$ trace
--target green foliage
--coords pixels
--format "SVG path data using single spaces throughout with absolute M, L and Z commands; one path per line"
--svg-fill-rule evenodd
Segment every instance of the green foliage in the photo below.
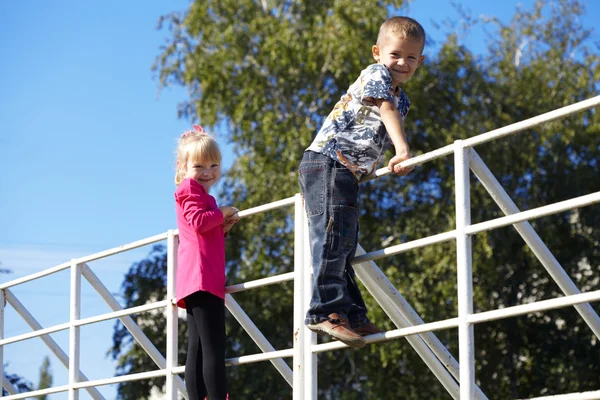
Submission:
M 19 376 L 15 374 L 10 374 L 6 372 L 7 364 L 4 364 L 4 377 L 7 378 L 10 383 L 14 386 L 18 393 L 28 392 L 33 390 L 30 382 Z M 9 394 L 4 387 L 1 388 L 2 396 L 8 396 Z
M 42 365 L 40 368 L 40 376 L 38 386 L 36 390 L 40 390 L 52 387 L 53 378 L 52 373 L 50 367 L 50 361 L 48 357 L 45 357 Z M 48 396 L 46 395 L 36 396 L 36 399 L 41 400 L 46 400 Z
M 178 84 L 188 87 L 191 100 L 180 107 L 181 116 L 200 120 L 202 124 L 227 126 L 225 140 L 234 143 L 237 159 L 225 178 L 221 200 L 246 209 L 293 195 L 297 190 L 295 168 L 325 116 L 347 87 L 371 60 L 370 48 L 389 7 L 399 6 L 401 2 L 292 1 L 195 1 L 185 15 L 167 16 L 173 38 L 156 63 L 163 85 Z M 600 51 L 586 47 L 591 33 L 577 24 L 585 10 L 579 0 L 559 0 L 546 7 L 539 1 L 531 10 L 518 9 L 508 26 L 494 19 L 487 22 L 498 34 L 489 37 L 487 53 L 475 56 L 451 34 L 404 88 L 413 104 L 406 123 L 411 149 L 419 155 L 461 139 L 473 136 L 597 95 L 600 78 Z M 476 325 L 476 378 L 489 399 L 519 398 L 597 389 L 599 342 L 573 308 L 566 308 Z M 597 111 L 589 111 L 475 148 L 520 209 L 528 209 L 600 190 L 600 125 Z M 454 229 L 454 168 L 451 156 L 422 165 L 405 178 L 387 177 L 361 184 L 361 245 L 368 251 Z M 445 390 L 404 339 L 361 349 L 319 354 L 319 399 L 449 398 Z M 473 236 L 474 302 L 476 312 L 561 296 L 561 291 L 511 226 Z M 415 250 L 376 262 L 426 322 L 456 316 L 456 256 L 453 242 Z M 227 275 L 230 284 L 293 271 L 293 231 L 290 210 L 250 216 L 234 227 L 227 241 Z M 532 221 L 533 226 L 581 291 L 597 290 L 600 285 L 600 214 L 596 205 Z M 238 302 L 278 350 L 292 345 L 292 287 L 290 283 L 235 294 Z M 290 388 L 269 363 L 228 368 L 230 392 L 239 398 L 270 399 L 290 398 Z M 157 250 L 147 259 L 135 264 L 123 284 L 128 307 L 164 297 L 165 254 Z M 125 345 L 122 327 L 115 332 L 114 357 L 120 357 L 120 373 L 149 370 L 150 360 L 134 347 Z M 482 186 L 472 179 L 472 222 L 488 220 L 503 215 Z M 231 317 L 227 320 L 229 357 L 259 352 L 255 345 Z M 155 381 L 141 381 L 120 385 L 120 397 L 125 399 L 144 398 Z M 160 316 L 143 327 L 159 349 L 164 347 L 164 319 Z M 395 328 L 367 294 L 371 318 L 386 330 Z M 447 330 L 435 333 L 457 357 L 457 331 Z M 180 363 L 185 358 L 180 345 Z

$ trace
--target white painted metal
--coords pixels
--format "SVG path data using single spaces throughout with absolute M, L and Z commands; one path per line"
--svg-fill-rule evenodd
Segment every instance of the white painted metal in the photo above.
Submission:
M 389 279 L 378 267 L 375 262 L 371 261 L 355 264 L 356 260 L 365 253 L 364 249 L 359 244 L 357 248 L 357 256 L 353 261 L 357 275 L 386 313 L 399 329 L 412 326 L 418 327 L 422 327 L 426 324 L 411 306 L 398 291 Z M 427 349 L 421 350 L 422 352 L 431 349 L 437 358 L 441 363 L 452 375 L 457 381 L 459 378 L 459 364 L 448 350 L 431 331 L 424 332 L 420 336 L 421 341 L 408 342 L 412 345 L 419 347 L 426 345 Z M 475 394 L 477 399 L 488 399 L 478 386 L 475 386 Z M 437 322 L 444 323 L 450 322 L 445 328 L 457 327 L 457 324 L 452 325 L 451 321 L 458 321 L 458 318 Z M 440 329 L 435 325 L 428 325 L 432 331 Z M 387 302 L 392 306 L 392 310 L 384 306 Z M 401 318 L 397 320 L 393 317 L 399 313 Z M 406 332 L 400 329 L 401 333 Z M 373 281 L 371 285 L 369 281 Z
M 600 301 L 600 290 L 595 291 L 566 296 L 547 300 L 543 300 L 531 303 L 494 310 L 478 313 L 470 316 L 468 319 L 470 323 L 477 323 L 511 317 L 519 315 L 542 311 L 594 301 Z
M 589 205 L 600 202 L 600 191 L 577 197 L 565 201 L 557 202 L 552 204 L 513 214 L 487 221 L 471 225 L 465 229 L 467 234 L 472 234 L 497 228 L 515 224 L 527 220 L 534 219 Z
M 98 315 L 98 316 L 81 319 L 73 323 L 76 326 L 81 326 L 103 321 L 108 320 L 139 313 L 167 307 L 170 301 L 166 300 L 162 300 L 154 303 L 150 303 L 139 306 L 133 307 L 128 308 L 121 311 L 117 311 Z
M 318 400 L 318 364 L 317 355 L 314 351 L 317 341 L 317 334 L 313 332 L 304 325 L 304 364 L 305 368 L 304 383 L 304 390 L 307 400 Z M 303 274 L 305 293 L 304 291 L 303 311 L 304 317 L 308 311 L 312 295 L 313 279 L 314 271 L 311 260 L 312 260 L 310 247 L 308 218 L 305 211 L 303 215 L 304 235 L 304 257 L 305 263 L 303 266 Z
M 516 123 L 467 139 L 463 141 L 463 146 L 467 147 L 471 147 L 517 133 L 527 129 L 532 128 L 541 124 L 565 117 L 571 114 L 589 109 L 600 105 L 600 95 L 592 98 L 539 115 L 520 122 Z
M 119 318 L 119 319 L 137 342 L 146 352 L 159 368 L 163 369 L 166 368 L 166 360 L 160 352 L 156 348 L 139 327 L 129 316 Z M 84 264 L 82 270 L 83 276 L 87 279 L 90 284 L 99 294 L 110 308 L 115 311 L 122 311 L 123 309 L 116 299 L 86 264 Z M 178 375 L 174 381 L 179 391 L 186 400 L 189 399 L 183 381 Z
M 19 393 L 3 397 L 3 400 L 29 399 L 30 400 L 39 396 L 50 394 L 65 392 L 69 390 L 69 385 L 65 385 L 63 386 L 55 387 L 42 390 L 38 390 L 24 393 Z
M 257 354 L 241 356 L 227 359 L 226 361 L 227 365 L 239 365 L 253 363 L 257 362 L 277 359 L 288 358 L 293 358 L 294 348 L 280 350 Z
M 303 273 L 304 269 L 304 234 L 303 230 L 304 226 L 303 222 L 304 212 L 303 200 L 300 194 L 295 194 L 294 233 L 294 301 L 293 334 L 293 400 L 305 400 L 304 391 L 305 368 L 304 367 L 304 347 L 305 341 L 304 336 L 305 332 L 304 325 L 304 296 L 306 289 L 304 285 Z
M 144 239 L 128 244 L 77 259 L 70 262 L 67 262 L 36 273 L 1 284 L 0 285 L 0 290 L 38 279 L 61 271 L 71 267 L 72 262 L 74 261 L 78 264 L 83 264 L 87 262 L 103 258 L 140 247 L 166 239 L 166 233 L 155 235 L 155 236 Z
M 79 400 L 79 391 L 72 386 L 80 381 L 80 327 L 74 324 L 80 318 L 81 294 L 81 265 L 72 259 L 71 271 L 70 298 L 70 321 L 69 352 L 69 389 L 68 394 L 69 400 Z
M 581 294 L 477 314 L 472 313 L 472 275 L 470 237 L 474 233 L 512 224 L 526 226 L 525 220 L 600 202 L 600 192 L 519 213 L 518 209 L 506 217 L 470 225 L 469 184 L 469 159 L 470 147 L 516 133 L 548 121 L 554 120 L 577 111 L 588 109 L 600 105 L 600 96 L 597 97 L 450 145 L 406 161 L 402 166 L 413 166 L 454 153 L 456 170 L 457 230 L 451 231 L 359 256 L 354 262 L 364 262 L 456 238 L 457 248 L 459 299 L 459 317 L 426 324 L 419 318 L 415 319 L 408 308 L 395 296 L 384 298 L 390 293 L 384 281 L 379 282 L 377 274 L 366 273 L 365 281 L 381 301 L 382 306 L 399 325 L 407 327 L 367 337 L 367 342 L 372 343 L 420 333 L 425 340 L 416 346 L 420 348 L 432 347 L 434 353 L 427 349 L 428 354 L 440 357 L 451 373 L 457 369 L 452 356 L 437 349 L 437 341 L 430 331 L 459 327 L 460 361 L 463 366 L 458 373 L 461 382 L 460 391 L 461 398 L 469 399 L 480 394 L 474 383 L 473 330 L 471 324 L 540 310 L 580 304 L 600 300 L 600 291 Z M 106 289 L 84 263 L 173 237 L 178 233 L 174 231 L 71 261 L 32 275 L 2 284 L 0 291 L 71 267 L 71 322 L 6 339 L 2 337 L 3 314 L 0 307 L 0 362 L 2 357 L 2 346 L 31 337 L 42 336 L 43 341 L 49 333 L 70 328 L 70 350 L 74 356 L 69 359 L 69 385 L 23 394 L 9 395 L 7 399 L 17 399 L 46 394 L 69 391 L 69 399 L 78 399 L 78 389 L 167 375 L 172 399 L 175 385 L 185 395 L 182 380 L 176 374 L 183 372 L 184 367 L 178 367 L 172 357 L 176 352 L 176 320 L 171 319 L 169 339 L 168 363 L 127 315 L 134 309 L 123 310 Z M 120 319 L 156 362 L 162 370 L 100 380 L 84 382 L 79 369 L 79 330 L 81 325 L 111 318 L 120 317 Z M 342 343 L 332 342 L 316 346 L 316 335 L 302 326 L 298 332 L 303 332 L 304 355 L 301 360 L 304 364 L 303 391 L 305 399 L 317 399 L 317 374 L 316 353 L 346 346 Z M 115 312 L 80 320 L 80 281 L 81 271 Z M 310 298 L 308 294 L 312 285 L 311 268 L 306 268 L 306 260 L 310 259 L 307 222 L 303 215 L 303 257 L 305 262 L 299 265 L 304 271 L 301 282 L 305 288 L 301 301 L 305 310 Z M 229 360 L 232 365 L 268 359 L 283 363 L 282 357 L 298 356 L 297 349 L 276 350 L 267 353 L 240 357 Z M 230 292 L 286 281 L 298 276 L 295 272 L 231 287 Z M 242 217 L 298 203 L 297 196 L 239 212 Z M 546 397 L 561 399 L 600 398 L 596 392 Z M 168 306 L 167 314 L 175 309 L 171 301 L 175 296 L 168 296 L 167 300 L 152 308 Z M 235 312 L 249 320 L 241 325 L 255 327 L 240 308 Z M 173 273 L 175 260 L 169 252 L 169 274 Z M 389 174 L 387 167 L 376 171 L 375 177 Z M 303 314 L 295 308 L 294 313 L 296 317 Z M 302 324 L 295 320 L 295 327 Z M 541 247 L 533 241 L 533 247 Z M 553 268 L 560 267 L 557 261 Z M 175 334 L 171 331 L 175 324 Z
M 43 328 L 34 317 L 14 295 L 10 289 L 6 289 L 6 298 L 8 302 L 23 319 L 34 331 L 40 330 Z M 50 335 L 44 335 L 40 337 L 42 340 L 52 352 L 67 369 L 69 368 L 69 359 L 67 355 L 58 344 L 54 341 Z M 104 398 L 95 387 L 89 387 L 87 390 L 90 396 L 95 400 L 103 400 Z M 81 381 L 88 381 L 87 377 L 81 370 L 79 374 Z
M 468 317 L 473 313 L 472 290 L 472 266 L 471 237 L 467 234 L 466 229 L 471 223 L 470 198 L 470 180 L 469 167 L 470 149 L 464 147 L 462 141 L 458 140 L 455 143 L 454 163 L 455 171 L 456 243 L 457 261 L 457 275 L 459 334 L 460 388 L 460 399 L 473 399 L 475 382 L 474 361 L 474 327 L 468 323 Z
M 569 295 L 581 293 L 575 284 L 564 270 L 561 265 L 535 231 L 529 222 L 525 221 L 514 225 L 515 228 L 544 267 L 563 292 L 564 294 Z M 471 163 L 470 167 L 485 188 L 504 213 L 508 215 L 519 213 L 519 209 L 477 153 L 472 149 Z M 590 304 L 575 305 L 576 310 L 590 327 L 596 336 L 600 339 L 600 318 Z
M 354 258 L 352 263 L 356 264 L 371 260 L 375 260 L 400 253 L 434 244 L 440 243 L 456 239 L 456 231 L 452 230 L 444 233 L 434 235 L 424 238 L 415 240 L 397 245 L 392 246 L 379 250 L 363 254 Z
M 255 280 L 233 285 L 226 287 L 226 293 L 231 294 L 247 290 L 266 286 L 285 282 L 290 281 L 295 279 L 295 272 L 291 272 L 264 278 Z
M 71 322 L 60 324 L 52 327 L 41 329 L 36 331 L 7 338 L 7 339 L 0 340 L 0 346 L 2 346 L 13 343 L 37 337 L 64 330 L 71 328 Z
M 16 394 L 17 392 L 17 390 L 7 378 L 3 373 L 2 378 L 2 385 L 9 395 Z M 2 388 L 0 388 L 0 392 L 2 392 Z M 0 397 L 2 397 L 2 393 L 0 393 Z
M 81 389 L 93 386 L 101 386 L 133 381 L 158 377 L 166 375 L 166 370 L 155 370 L 157 371 L 152 371 L 115 377 L 106 379 L 95 380 L 86 382 L 81 382 L 74 385 L 67 385 L 29 392 L 9 396 L 4 398 L 4 400 L 30 399 L 33 397 L 49 394 L 65 392 L 69 391 L 70 388 L 77 389 Z
M 242 218 L 245 217 L 256 214 L 288 206 L 295 204 L 295 196 L 290 197 L 270 203 L 245 210 L 239 211 L 238 215 Z
M 407 336 L 406 339 L 437 378 L 452 397 L 454 399 L 459 399 L 459 387 L 453 377 L 419 336 Z M 403 317 L 376 282 L 370 275 L 369 270 L 365 270 L 364 263 L 355 267 L 356 273 L 364 285 L 388 316 L 398 328 L 406 327 L 410 326 L 407 320 Z
M 413 157 L 399 164 L 402 166 L 405 167 L 413 166 L 417 166 L 436 159 L 439 158 L 450 155 L 454 152 L 454 145 L 451 144 L 435 150 L 424 154 Z M 390 174 L 392 172 L 386 167 L 378 169 L 374 174 L 369 176 L 362 179 L 360 183 L 370 180 L 383 176 Z
M 230 294 L 225 294 L 225 304 L 227 308 L 234 317 L 246 331 L 252 339 L 263 352 L 273 352 L 275 349 L 247 315 L 244 311 Z M 293 383 L 292 371 L 283 359 L 275 359 L 270 361 L 284 378 L 291 387 Z
M 175 289 L 176 285 L 177 257 L 178 249 L 178 237 L 176 237 L 173 230 L 167 232 L 167 292 L 166 325 L 166 367 L 167 371 L 166 380 L 166 395 L 169 400 L 177 400 L 177 388 L 175 384 L 175 377 L 173 373 L 173 368 L 177 367 L 178 349 L 178 306 L 169 300 L 176 297 Z
M 71 262 L 69 261 L 54 267 L 23 277 L 7 282 L 0 284 L 0 290 L 6 289 L 11 287 L 41 278 L 55 273 L 70 268 Z
M 571 114 L 593 108 L 600 105 L 600 95 L 586 100 L 516 123 L 467 139 L 463 140 L 463 147 L 469 147 L 495 140 L 499 138 L 515 134 L 530 128 L 558 119 L 562 118 Z M 404 167 L 416 166 L 424 163 L 453 153 L 454 149 L 453 145 L 446 146 L 425 154 L 416 156 L 399 164 Z M 386 167 L 377 170 L 373 175 L 362 180 L 364 181 L 387 175 L 392 172 Z
M 404 328 L 396 329 L 381 333 L 370 335 L 365 337 L 365 341 L 369 344 L 377 343 L 410 336 L 411 335 L 419 335 L 427 332 L 447 329 L 452 328 L 457 328 L 459 324 L 459 318 L 452 318 L 446 320 L 438 321 L 417 326 L 412 326 Z M 331 341 L 329 342 L 312 346 L 312 351 L 315 353 L 320 353 L 328 351 L 346 348 L 349 346 L 339 341 Z
M 596 400 L 600 399 L 600 390 L 598 391 L 594 391 L 574 393 L 567 394 L 561 395 L 547 396 L 541 397 L 531 398 L 528 400 Z

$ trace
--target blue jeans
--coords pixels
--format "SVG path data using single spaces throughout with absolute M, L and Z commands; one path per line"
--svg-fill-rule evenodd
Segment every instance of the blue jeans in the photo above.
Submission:
M 299 168 L 299 182 L 308 218 L 310 243 L 314 273 L 313 278 L 312 297 L 305 321 L 306 324 L 314 324 L 327 320 L 330 314 L 336 313 L 349 319 L 350 325 L 354 328 L 368 323 L 367 310 L 356 282 L 354 270 L 350 263 L 354 257 L 358 240 L 358 221 L 359 213 L 358 202 L 359 188 L 358 181 L 351 171 L 338 162 L 323 154 L 306 151 Z

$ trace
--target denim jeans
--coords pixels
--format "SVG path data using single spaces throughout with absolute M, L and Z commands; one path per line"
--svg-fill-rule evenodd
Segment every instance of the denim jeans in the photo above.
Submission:
M 368 320 L 366 316 L 367 310 L 355 279 L 355 272 L 350 263 L 355 254 L 358 238 L 358 219 L 359 215 L 358 202 L 359 188 L 358 181 L 351 171 L 338 162 L 325 155 L 306 150 L 299 168 L 299 182 L 308 218 L 310 244 L 314 274 L 313 278 L 312 297 L 305 321 L 306 324 L 314 324 L 326 320 L 331 313 L 336 313 L 347 318 L 353 328 L 366 324 Z

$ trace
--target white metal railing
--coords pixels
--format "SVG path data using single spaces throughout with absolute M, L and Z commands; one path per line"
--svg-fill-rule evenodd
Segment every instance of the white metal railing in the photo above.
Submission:
M 582 294 L 527 221 L 536 218 L 600 202 L 600 191 L 522 212 L 517 207 L 472 147 L 493 140 L 600 105 L 600 95 L 593 98 L 517 123 L 449 145 L 403 162 L 402 166 L 415 166 L 454 153 L 456 189 L 456 226 L 454 230 L 367 253 L 359 245 L 353 263 L 358 277 L 398 329 L 365 337 L 368 344 L 405 337 L 453 399 L 486 399 L 485 394 L 475 384 L 473 324 L 573 305 L 596 336 L 600 339 L 600 319 L 589 303 L 600 300 L 600 290 Z M 187 399 L 184 383 L 179 376 L 186 367 L 177 365 L 177 307 L 175 303 L 175 275 L 177 263 L 177 230 L 170 231 L 126 245 L 67 262 L 41 272 L 0 284 L 0 372 L 3 377 L 2 385 L 9 393 L 8 399 L 20 399 L 67 391 L 70 400 L 78 398 L 79 391 L 85 389 L 93 399 L 104 399 L 95 387 L 105 385 L 166 376 L 166 398 L 177 399 L 178 393 Z M 294 272 L 228 286 L 225 302 L 228 309 L 261 349 L 262 353 L 227 359 L 229 366 L 269 360 L 291 387 L 294 400 L 317 399 L 317 353 L 347 347 L 336 341 L 317 345 L 316 334 L 305 328 L 303 321 L 310 298 L 312 268 L 305 268 L 309 259 L 307 222 L 302 196 L 298 195 L 240 212 L 240 217 L 245 218 L 255 214 L 294 205 Z M 498 228 L 512 224 L 566 296 L 558 298 L 473 314 L 472 292 L 471 236 L 479 232 Z M 421 247 L 456 240 L 457 251 L 458 317 L 425 323 L 376 265 L 375 260 Z M 167 299 L 124 310 L 88 266 L 89 262 L 167 239 Z M 89 381 L 79 368 L 80 343 L 79 330 L 82 325 L 118 318 L 157 365 L 159 370 Z M 293 349 L 275 350 L 233 298 L 233 293 L 283 282 L 294 280 L 294 308 Z M 19 394 L 3 375 L 3 346 L 29 339 L 39 336 L 69 371 L 69 381 L 67 385 Z M 50 275 L 69 268 L 71 272 L 70 322 L 46 328 L 42 327 L 10 290 L 14 286 Z M 469 175 L 471 170 L 507 216 L 471 225 Z M 166 307 L 167 329 L 166 358 L 161 354 L 128 315 L 158 309 Z M 114 312 L 80 319 L 81 276 L 87 279 Z M 4 338 L 4 299 L 10 304 L 34 331 L 28 333 Z M 459 328 L 459 364 L 432 332 L 450 328 Z M 600 399 L 600 390 L 536 398 L 561 400 L 574 399 Z M 69 329 L 69 357 L 48 334 Z M 388 168 L 381 168 L 370 179 L 389 174 Z M 293 372 L 282 359 L 293 357 Z

